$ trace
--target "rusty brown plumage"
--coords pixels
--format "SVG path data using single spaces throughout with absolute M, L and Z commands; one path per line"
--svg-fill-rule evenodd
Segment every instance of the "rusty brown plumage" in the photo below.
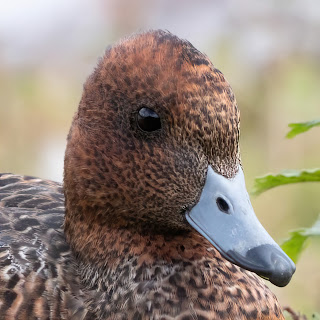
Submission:
M 220 71 L 215 68 L 206 56 L 198 51 L 190 43 L 163 31 L 150 31 L 127 39 L 108 49 L 95 70 L 85 83 L 83 95 L 69 134 L 65 158 L 64 190 L 65 206 L 64 235 L 59 226 L 51 227 L 52 218 L 62 225 L 63 214 L 61 192 L 58 185 L 35 180 L 31 183 L 36 189 L 28 195 L 58 203 L 60 209 L 53 215 L 45 208 L 32 207 L 38 225 L 26 224 L 28 243 L 32 243 L 35 233 L 40 242 L 35 245 L 43 249 L 39 272 L 33 275 L 34 264 L 39 263 L 36 253 L 29 267 L 28 279 L 20 269 L 17 282 L 13 285 L 13 275 L 4 275 L 4 269 L 0 269 L 2 285 L 0 292 L 0 315 L 7 315 L 2 319 L 110 319 L 284 319 L 276 298 L 258 276 L 227 261 L 201 236 L 190 228 L 183 214 L 198 201 L 204 183 L 208 163 L 217 172 L 230 179 L 234 176 L 240 163 L 239 146 L 239 113 L 231 88 Z M 160 117 L 162 129 L 146 133 L 137 127 L 137 113 L 142 108 L 153 109 Z M 18 188 L 15 205 L 17 222 L 21 220 L 28 210 L 19 190 L 25 179 L 15 176 L 14 188 Z M 47 240 L 50 233 L 61 247 L 54 249 L 55 242 Z M 14 253 L 8 244 L 8 259 L 13 262 Z M 2 207 L 6 208 L 10 194 L 3 197 Z M 5 241 L 19 243 L 21 236 Z M 9 213 L 5 209 L 3 216 L 5 220 Z M 38 184 L 44 188 L 42 192 L 37 189 Z M 27 292 L 33 298 L 26 301 Z M 15 227 L 8 223 L 8 231 Z

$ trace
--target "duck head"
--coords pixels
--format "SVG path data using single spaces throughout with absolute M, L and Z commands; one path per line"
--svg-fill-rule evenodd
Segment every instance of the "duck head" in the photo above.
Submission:
M 239 113 L 232 89 L 220 71 L 215 68 L 206 56 L 198 51 L 189 43 L 167 32 L 151 31 L 127 39 L 108 49 L 93 73 L 85 83 L 83 95 L 69 134 L 65 160 L 64 184 L 66 200 L 65 230 L 67 238 L 73 249 L 79 256 L 86 248 L 85 241 L 77 240 L 87 233 L 86 241 L 90 242 L 90 230 L 95 230 L 103 238 L 104 227 L 132 229 L 143 234 L 187 234 L 194 228 L 214 246 L 226 259 L 267 279 L 280 287 L 287 284 L 295 270 L 294 264 L 272 239 L 256 218 L 246 190 L 239 152 Z

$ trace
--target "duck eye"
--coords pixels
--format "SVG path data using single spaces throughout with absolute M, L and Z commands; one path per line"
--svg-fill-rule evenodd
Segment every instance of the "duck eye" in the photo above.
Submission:
M 158 130 L 161 128 L 161 123 L 160 118 L 158 114 L 152 110 L 148 108 L 141 108 L 138 113 L 137 116 L 137 122 L 140 129 L 147 132 L 150 132 Z

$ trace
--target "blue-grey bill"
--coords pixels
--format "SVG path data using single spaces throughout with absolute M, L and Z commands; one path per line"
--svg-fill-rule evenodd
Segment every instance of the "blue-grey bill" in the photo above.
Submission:
M 278 286 L 284 286 L 288 284 L 295 270 L 295 266 L 291 259 L 287 256 L 262 226 L 256 216 L 253 209 L 246 189 L 243 171 L 240 165 L 238 172 L 234 178 L 228 179 L 217 173 L 209 165 L 205 185 L 202 191 L 199 202 L 186 214 L 186 218 L 190 225 L 194 228 L 210 242 L 229 261 L 241 267 L 254 272 Z

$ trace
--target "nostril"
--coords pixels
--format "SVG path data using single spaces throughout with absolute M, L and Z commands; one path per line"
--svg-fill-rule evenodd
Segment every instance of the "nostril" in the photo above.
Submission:
M 224 198 L 218 197 L 216 200 L 217 205 L 220 210 L 221 211 L 225 213 L 229 213 L 229 207 L 228 203 L 223 199 Z

